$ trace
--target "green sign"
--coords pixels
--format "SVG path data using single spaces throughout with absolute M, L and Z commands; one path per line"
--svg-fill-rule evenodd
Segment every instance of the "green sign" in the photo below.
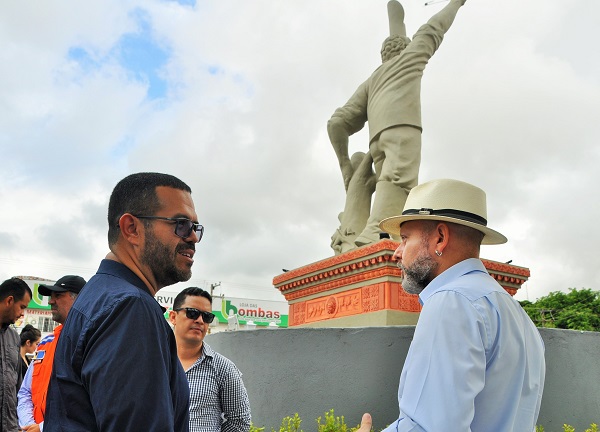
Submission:
M 48 304 L 49 297 L 40 295 L 38 290 L 39 284 L 34 282 L 32 291 L 33 295 L 31 300 L 28 305 L 28 308 L 33 309 L 49 310 L 52 308 Z

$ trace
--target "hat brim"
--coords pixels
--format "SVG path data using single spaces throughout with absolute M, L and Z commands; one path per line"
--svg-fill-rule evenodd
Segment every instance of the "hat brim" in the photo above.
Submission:
M 38 291 L 40 295 L 47 296 L 51 296 L 52 291 L 53 292 L 67 292 L 68 290 L 58 286 L 52 285 L 52 286 L 40 284 L 38 287 Z
M 384 231 L 396 236 L 399 236 L 401 231 L 401 224 L 408 221 L 417 220 L 423 220 L 440 221 L 457 224 L 470 227 L 483 233 L 484 237 L 481 244 L 488 245 L 502 244 L 508 241 L 504 235 L 494 230 L 480 224 L 446 216 L 432 215 L 407 215 L 403 216 L 396 216 L 383 219 L 378 226 Z

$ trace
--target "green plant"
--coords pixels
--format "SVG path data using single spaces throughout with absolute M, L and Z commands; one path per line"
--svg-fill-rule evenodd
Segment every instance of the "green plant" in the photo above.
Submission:
M 325 419 L 325 423 L 321 424 L 322 417 L 319 417 L 316 419 L 318 427 L 318 432 L 349 432 L 346 424 L 345 423 L 344 416 L 338 417 L 334 416 L 334 408 L 329 411 L 324 413 Z
M 300 428 L 301 420 L 298 413 L 295 413 L 293 417 L 287 416 L 282 420 L 280 427 L 278 431 L 272 428 L 272 432 L 303 432 Z
M 255 426 L 252 422 L 250 426 L 249 432 L 264 432 L 265 428 L 265 427 L 260 428 L 256 426 Z
M 590 289 L 579 289 L 569 288 L 569 292 L 552 292 L 546 296 L 540 298 L 534 303 L 526 300 L 519 302 L 535 324 L 539 327 L 544 327 L 591 331 L 600 331 L 600 291 L 594 291 Z
M 585 432 L 598 432 L 598 428 L 597 424 L 593 423 L 592 423 L 589 428 L 584 431 Z M 563 424 L 563 432 L 575 432 L 575 428 L 569 425 L 565 424 Z M 544 432 L 544 427 L 539 425 L 535 427 L 535 432 Z

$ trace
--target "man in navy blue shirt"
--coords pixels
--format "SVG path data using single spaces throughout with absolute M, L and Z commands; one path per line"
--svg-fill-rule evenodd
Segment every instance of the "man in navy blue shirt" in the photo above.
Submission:
M 188 431 L 189 390 L 186 377 L 177 356 L 175 338 L 163 315 L 163 311 L 153 297 L 160 288 L 190 279 L 196 243 L 202 238 L 203 228 L 198 222 L 189 186 L 173 176 L 156 173 L 139 173 L 130 175 L 118 183 L 110 198 L 108 214 L 108 240 L 110 252 L 101 263 L 98 271 L 84 287 L 70 311 L 56 349 L 53 371 L 49 387 L 44 428 L 45 432 L 62 431 L 76 432 L 81 431 Z

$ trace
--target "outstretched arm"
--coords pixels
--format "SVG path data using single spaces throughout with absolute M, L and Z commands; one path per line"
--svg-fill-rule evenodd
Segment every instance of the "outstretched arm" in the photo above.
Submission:
M 438 28 L 444 33 L 448 31 L 454 20 L 458 11 L 464 4 L 467 0 L 450 0 L 449 4 L 447 5 L 439 12 L 429 19 L 428 24 L 429 24 Z

